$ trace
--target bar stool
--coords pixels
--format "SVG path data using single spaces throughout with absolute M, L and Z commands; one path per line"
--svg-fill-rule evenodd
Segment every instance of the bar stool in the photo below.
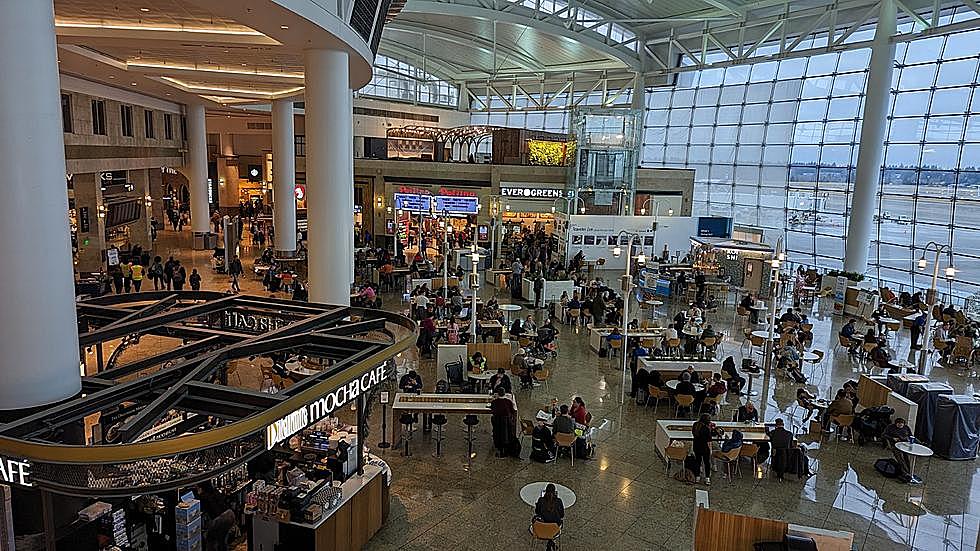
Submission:
M 473 414 L 469 414 L 464 417 L 464 423 L 467 427 L 467 436 L 468 452 L 467 459 L 469 464 L 471 464 L 473 453 L 473 443 L 474 439 L 473 432 L 473 428 L 480 422 L 477 416 Z
M 412 439 L 414 431 L 415 416 L 411 413 L 403 413 L 400 417 L 400 423 L 402 426 L 402 438 L 405 444 L 403 455 L 407 457 L 411 456 L 410 449 L 410 442 Z
M 441 414 L 435 414 L 432 418 L 431 422 L 434 427 L 435 437 L 434 435 L 437 447 L 434 457 L 442 457 L 441 448 L 441 443 L 444 438 L 444 427 L 447 423 L 447 419 L 445 415 Z

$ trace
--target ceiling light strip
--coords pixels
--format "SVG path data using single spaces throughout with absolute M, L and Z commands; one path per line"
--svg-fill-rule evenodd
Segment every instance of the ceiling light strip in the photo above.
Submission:
M 295 73 L 282 73 L 263 71 L 248 71 L 225 69 L 217 67 L 200 67 L 189 65 L 178 65 L 154 63 L 137 63 L 127 62 L 127 68 L 145 68 L 190 71 L 229 74 L 245 76 L 262 76 L 278 78 L 288 78 L 292 79 L 303 80 L 304 75 Z
M 238 35 L 247 36 L 266 36 L 262 33 L 251 29 L 227 29 L 212 27 L 201 28 L 185 27 L 168 27 L 144 25 L 115 24 L 109 23 L 94 23 L 70 21 L 56 21 L 55 26 L 61 28 L 74 28 L 95 29 L 149 31 L 166 32 L 208 34 Z

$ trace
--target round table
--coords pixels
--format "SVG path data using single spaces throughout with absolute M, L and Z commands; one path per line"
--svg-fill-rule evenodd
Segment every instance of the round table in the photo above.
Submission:
M 665 385 L 671 390 L 675 391 L 680 381 L 675 379 L 673 379 L 666 382 Z M 696 392 L 700 392 L 704 390 L 705 386 L 699 383 L 693 383 Z
M 910 456 L 910 483 L 918 483 L 922 481 L 914 476 L 914 470 L 916 459 L 919 457 L 931 457 L 933 454 L 933 450 L 926 446 L 918 443 L 900 442 L 895 444 L 896 449 Z
M 512 304 L 501 304 L 497 306 L 501 311 L 505 312 L 506 317 L 508 326 L 509 327 L 511 323 L 511 317 L 512 313 L 522 310 L 522 308 L 520 305 Z
M 698 337 L 702 334 L 702 330 L 699 329 L 695 330 L 684 329 L 682 332 L 685 335 L 691 337 Z
M 801 357 L 804 361 L 811 362 L 817 362 L 820 358 L 820 356 L 812 352 L 808 351 L 802 351 Z
M 285 369 L 291 374 L 302 377 L 307 377 L 321 373 L 321 370 L 305 367 L 300 360 L 292 360 L 294 361 L 289 361 L 284 364 Z
M 769 332 L 761 330 L 752 331 L 751 335 L 755 337 L 760 338 L 767 340 L 773 339 L 779 334 L 775 333 L 770 338 Z
M 467 370 L 467 378 L 471 380 L 477 381 L 478 385 L 482 388 L 496 373 L 495 371 L 487 369 L 480 373 L 475 373 L 471 371 Z
M 545 482 L 534 482 L 526 485 L 520 490 L 521 499 L 530 506 L 534 507 L 546 488 L 548 484 L 554 484 L 556 488 L 558 496 L 562 501 L 564 508 L 568 508 L 574 505 L 576 501 L 576 494 L 569 488 L 560 484 Z
M 746 396 L 751 397 L 758 396 L 758 391 L 753 391 L 753 378 L 763 376 L 764 373 L 761 369 L 755 372 L 749 371 L 743 371 L 748 377 L 748 387 L 746 391 Z

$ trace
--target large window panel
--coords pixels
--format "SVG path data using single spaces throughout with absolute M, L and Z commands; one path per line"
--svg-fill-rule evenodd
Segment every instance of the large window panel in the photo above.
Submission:
M 799 99 L 802 91 L 803 83 L 802 79 L 795 79 L 791 80 L 782 80 L 775 82 L 772 100 L 774 101 L 793 100 Z
M 926 120 L 922 118 L 894 118 L 890 123 L 887 140 L 891 143 L 919 143 L 923 138 Z
M 799 105 L 799 110 L 797 119 L 801 121 L 817 121 L 825 119 L 826 117 L 828 102 L 826 99 L 819 99 L 815 100 L 800 101 Z
M 961 140 L 965 125 L 965 116 L 941 116 L 939 117 L 931 117 L 928 121 L 925 137 L 926 142 L 956 142 Z
M 844 96 L 855 95 L 863 93 L 865 86 L 865 81 L 866 77 L 865 73 L 849 73 L 835 76 L 832 90 L 833 96 Z
M 968 59 L 964 59 L 955 61 L 946 61 L 940 64 L 936 85 L 940 87 L 950 86 L 967 85 L 976 82 L 978 61 L 976 57 Z
M 906 64 L 919 63 L 929 61 L 934 61 L 940 57 L 945 41 L 945 37 L 940 36 L 931 38 L 921 39 L 908 43 L 908 47 L 904 62 Z
M 963 87 L 961 88 L 955 88 L 936 90 L 933 97 L 930 113 L 933 115 L 944 114 L 958 114 L 965 113 L 970 102 L 971 87 Z
M 907 67 L 901 70 L 897 88 L 904 91 L 930 88 L 934 84 L 936 73 L 936 66 L 933 62 L 929 64 Z
M 896 117 L 907 116 L 920 116 L 928 111 L 930 96 L 930 91 L 916 91 L 914 92 L 904 92 L 896 94 L 891 115 Z
M 846 98 L 831 98 L 827 118 L 831 120 L 840 119 L 846 119 L 855 118 L 860 116 L 861 98 L 855 97 L 850 97 Z
M 693 115 L 693 125 L 707 125 L 714 124 L 717 116 L 717 108 L 713 106 L 711 107 L 695 107 Z
M 806 79 L 803 86 L 802 97 L 805 98 L 821 98 L 829 96 L 831 91 L 833 81 L 833 77 L 829 76 L 825 76 L 821 77 L 811 77 Z

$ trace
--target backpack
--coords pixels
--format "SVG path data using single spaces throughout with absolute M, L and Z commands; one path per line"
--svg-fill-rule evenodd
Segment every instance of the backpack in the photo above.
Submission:
M 886 478 L 898 478 L 900 471 L 900 467 L 897 462 L 892 458 L 883 458 L 875 461 L 874 465 L 874 469 Z

